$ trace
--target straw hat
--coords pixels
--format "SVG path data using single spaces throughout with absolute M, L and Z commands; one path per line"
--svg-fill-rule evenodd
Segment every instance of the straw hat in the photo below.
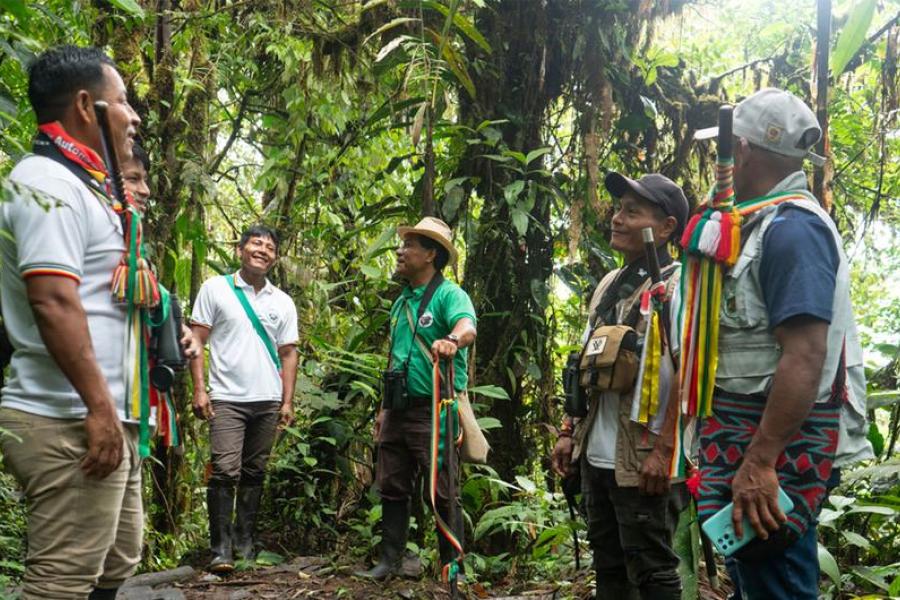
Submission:
M 400 226 L 397 230 L 401 238 L 406 238 L 407 235 L 414 234 L 425 236 L 437 242 L 448 251 L 450 258 L 448 264 L 452 266 L 457 262 L 458 257 L 458 253 L 453 244 L 451 238 L 452 235 L 450 227 L 442 220 L 432 217 L 425 217 L 413 227 L 407 226 Z

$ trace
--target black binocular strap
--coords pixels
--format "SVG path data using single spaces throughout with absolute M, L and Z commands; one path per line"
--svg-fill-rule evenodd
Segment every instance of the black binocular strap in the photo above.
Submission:
M 426 311 L 435 292 L 444 280 L 442 273 L 437 272 L 429 282 L 424 292 L 420 303 L 417 312 L 415 324 L 412 330 L 413 340 L 407 357 L 404 363 L 404 368 L 408 368 L 416 338 L 419 321 Z M 389 351 L 389 360 L 388 369 L 391 369 L 391 363 L 393 354 L 394 338 L 393 331 L 391 331 Z M 404 302 L 408 302 L 407 298 Z

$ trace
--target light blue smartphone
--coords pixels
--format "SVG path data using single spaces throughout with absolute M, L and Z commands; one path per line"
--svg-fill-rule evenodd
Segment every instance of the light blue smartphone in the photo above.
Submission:
M 730 503 L 702 524 L 702 529 L 714 546 L 723 556 L 728 557 L 758 536 L 745 515 L 743 522 L 743 536 L 739 539 L 735 534 L 732 523 L 733 503 Z M 779 486 L 778 502 L 780 509 L 786 514 L 793 509 L 793 502 L 785 492 Z

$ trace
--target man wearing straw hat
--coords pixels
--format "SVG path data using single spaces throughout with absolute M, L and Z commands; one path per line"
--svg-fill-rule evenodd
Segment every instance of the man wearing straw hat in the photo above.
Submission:
M 444 278 L 441 273 L 444 267 L 457 262 L 458 254 L 451 240 L 451 230 L 442 220 L 426 216 L 415 227 L 398 227 L 402 242 L 397 251 L 396 275 L 407 283 L 390 312 L 391 331 L 388 370 L 385 374 L 385 394 L 375 424 L 374 436 L 377 443 L 376 481 L 382 500 L 380 562 L 373 568 L 358 575 L 379 580 L 386 579 L 397 573 L 405 549 L 409 526 L 410 502 L 417 471 L 428 469 L 431 463 L 431 412 L 433 388 L 433 360 L 452 361 L 456 394 L 464 394 L 467 384 L 468 348 L 476 338 L 476 317 L 471 299 L 458 285 Z M 449 498 L 448 488 L 459 488 L 449 482 L 447 472 L 442 470 L 438 479 L 437 508 L 443 519 L 453 512 L 455 522 L 449 524 L 458 539 L 462 539 L 463 529 L 458 497 Z M 439 548 L 442 565 L 455 558 L 455 549 L 439 534 Z M 451 511 L 451 501 L 457 509 Z
M 745 517 L 759 538 L 735 553 L 738 584 L 746 600 L 817 599 L 819 571 L 815 523 L 834 467 L 872 455 L 866 438 L 865 387 L 862 378 L 862 356 L 850 302 L 848 264 L 837 228 L 809 191 L 802 167 L 804 159 L 822 162 L 809 151 L 822 134 L 814 113 L 791 93 L 771 88 L 759 91 L 738 104 L 733 113 L 734 175 L 734 209 L 741 214 L 738 253 L 732 267 L 725 267 L 718 312 L 718 348 L 711 372 L 715 382 L 709 412 L 697 411 L 703 419 L 700 435 L 701 483 L 699 505 L 702 520 L 710 517 L 733 499 L 733 527 L 740 538 Z M 689 307 L 685 309 L 683 357 L 687 355 L 695 320 Z M 778 505 L 779 485 L 792 500 L 794 508 L 784 512 Z M 690 224 L 685 236 L 690 254 L 695 245 Z

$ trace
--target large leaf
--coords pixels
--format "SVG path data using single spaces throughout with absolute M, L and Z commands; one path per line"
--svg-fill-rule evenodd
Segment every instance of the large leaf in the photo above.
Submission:
M 492 417 L 482 417 L 477 419 L 477 423 L 480 429 L 486 431 L 492 429 L 502 428 L 502 424 L 498 418 Z
M 865 538 L 859 534 L 851 531 L 843 531 L 842 534 L 844 538 L 848 543 L 859 547 L 865 549 L 869 549 L 871 546 L 870 542 Z
M 528 228 L 528 213 L 518 208 L 513 208 L 510 214 L 511 221 L 516 231 L 520 237 L 524 237 Z
M 818 560 L 821 571 L 828 575 L 836 585 L 840 586 L 840 571 L 836 561 L 832 554 L 822 544 L 818 544 Z
M 486 52 L 491 54 L 492 50 L 490 45 L 484 37 L 469 19 L 455 10 L 452 19 L 454 26 Z M 447 17 L 450 13 L 450 8 L 435 0 L 421 0 L 421 7 L 428 8 L 436 11 Z M 417 8 L 420 2 L 402 2 L 401 7 L 405 5 L 411 6 Z
M 144 11 L 138 3 L 134 0 L 109 0 L 112 5 L 126 12 L 132 16 L 139 18 L 143 18 L 145 15 Z
M 504 400 L 509 400 L 510 398 L 505 389 L 499 386 L 493 385 L 485 385 L 469 388 L 468 393 L 473 394 L 477 394 L 485 397 Z
M 372 33 L 366 37 L 364 43 L 367 43 L 371 39 L 389 30 L 401 25 L 418 22 L 420 19 L 407 17 L 399 17 L 392 20 L 378 28 Z M 398 39 L 401 39 L 405 36 L 399 36 L 390 41 L 392 42 Z
M 876 0 L 858 0 L 850 10 L 850 16 L 839 37 L 831 56 L 831 72 L 835 78 L 841 75 L 849 62 L 860 48 L 866 39 L 866 34 L 874 16 Z
M 900 390 L 888 390 L 884 391 L 880 391 L 867 394 L 867 408 L 871 410 L 877 408 L 894 404 L 900 401 Z

